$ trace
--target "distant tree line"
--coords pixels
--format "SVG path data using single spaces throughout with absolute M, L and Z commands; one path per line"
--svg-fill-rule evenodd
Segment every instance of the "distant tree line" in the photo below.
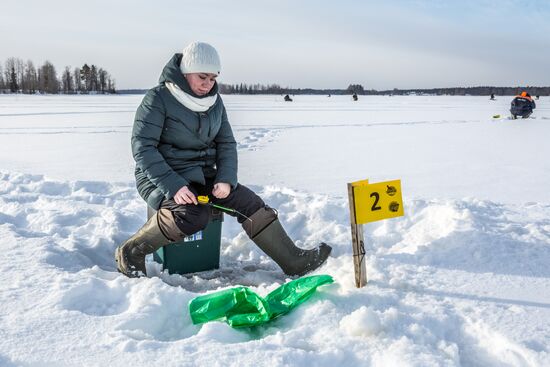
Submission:
M 350 84 L 347 89 L 346 92 L 349 94 L 365 94 L 365 91 L 362 85 L 358 84 Z
M 531 95 L 550 96 L 550 87 L 537 87 L 531 86 L 519 87 L 498 87 L 490 86 L 468 87 L 444 88 L 420 89 L 405 89 L 379 90 L 372 89 L 367 90 L 360 84 L 349 84 L 346 89 L 323 89 L 282 87 L 277 84 L 247 84 L 243 83 L 237 84 L 227 84 L 219 83 L 220 93 L 225 94 L 289 94 L 298 95 L 302 94 L 319 95 L 349 95 L 353 94 L 364 95 L 402 95 L 419 94 L 442 95 L 458 95 L 462 96 L 467 95 L 479 95 L 488 96 L 492 94 L 499 95 L 515 95 L 526 89 Z
M 51 62 L 46 61 L 40 66 L 37 69 L 31 59 L 26 62 L 19 58 L 11 57 L 4 62 L 4 68 L 0 63 L 0 93 L 20 93 L 29 94 L 42 93 L 55 94 L 59 93 L 68 94 L 97 94 L 116 93 L 115 85 L 115 81 L 105 69 L 92 65 L 85 64 L 81 67 L 77 67 L 71 70 L 71 67 L 66 66 L 59 77 L 54 66 Z
M 286 94 L 299 95 L 351 95 L 355 93 L 359 95 L 409 95 L 413 94 L 422 95 L 455 95 L 459 96 L 470 95 L 474 96 L 505 95 L 512 96 L 518 94 L 522 91 L 527 91 L 533 96 L 546 96 L 550 95 L 550 87 L 537 87 L 531 86 L 519 87 L 497 87 L 491 86 L 469 87 L 445 88 L 421 89 L 405 89 L 377 90 L 373 89 L 367 90 L 360 84 L 349 84 L 346 89 L 323 89 L 282 87 L 277 84 L 227 84 L 219 83 L 219 90 L 221 94 L 271 94 L 282 95 Z M 129 89 L 127 90 L 118 90 L 117 93 L 124 94 L 143 94 L 148 90 L 144 89 Z
M 280 85 L 276 84 L 262 85 L 264 84 L 247 84 L 243 83 L 237 84 L 227 84 L 219 83 L 219 89 L 220 93 L 225 94 L 280 94 L 287 93 L 288 88 L 282 88 Z
M 229 84 L 219 83 L 219 90 L 221 94 L 298 94 L 314 94 L 318 95 L 329 94 L 334 94 L 338 95 L 358 93 L 359 94 L 365 94 L 362 86 L 358 84 L 352 84 L 346 89 L 324 89 L 302 88 L 298 88 L 282 87 L 278 84 L 248 84 L 244 83 L 236 84 Z
M 492 94 L 510 96 L 516 95 L 526 90 L 531 96 L 546 96 L 550 95 L 550 87 L 523 86 L 511 87 L 477 86 L 479 87 L 437 88 L 429 89 L 397 89 L 381 91 L 377 91 L 373 94 L 394 95 L 427 94 L 434 95 L 442 95 L 463 96 L 467 95 L 480 96 L 488 96 Z

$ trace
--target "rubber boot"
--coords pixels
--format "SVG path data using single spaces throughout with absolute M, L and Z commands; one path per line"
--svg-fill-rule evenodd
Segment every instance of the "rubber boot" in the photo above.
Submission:
M 115 250 L 115 260 L 117 263 L 117 270 L 121 273 L 131 278 L 138 277 L 142 275 L 146 276 L 145 256 L 154 252 L 163 246 L 181 239 L 185 236 L 176 226 L 172 213 L 166 209 L 160 209 L 131 237 L 127 240 Z
M 280 266 L 284 273 L 290 276 L 301 276 L 318 268 L 326 261 L 332 249 L 329 245 L 322 243 L 319 247 L 309 250 L 305 250 L 297 247 L 289 237 L 279 221 L 276 211 L 268 207 L 264 207 L 256 212 L 247 220 L 243 223 L 243 227 L 251 239 L 257 246 Z

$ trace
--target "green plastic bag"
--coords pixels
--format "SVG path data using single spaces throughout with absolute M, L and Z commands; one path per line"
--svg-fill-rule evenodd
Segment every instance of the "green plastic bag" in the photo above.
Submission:
M 217 292 L 203 296 L 196 297 L 189 304 L 189 310 L 193 324 L 197 324 L 217 320 L 224 320 L 234 328 L 260 325 L 287 313 L 295 307 L 309 299 L 320 285 L 333 283 L 333 278 L 328 275 L 317 275 L 294 280 L 279 287 L 263 298 L 246 287 L 238 287 Z

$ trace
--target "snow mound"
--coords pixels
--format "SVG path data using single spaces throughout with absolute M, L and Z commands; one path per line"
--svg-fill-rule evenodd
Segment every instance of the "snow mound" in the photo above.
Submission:
M 361 306 L 360 308 L 354 311 L 349 315 L 342 318 L 340 322 L 340 328 L 349 335 L 356 336 L 369 336 L 378 334 L 382 328 L 381 320 L 377 313 L 371 309 L 365 306 Z

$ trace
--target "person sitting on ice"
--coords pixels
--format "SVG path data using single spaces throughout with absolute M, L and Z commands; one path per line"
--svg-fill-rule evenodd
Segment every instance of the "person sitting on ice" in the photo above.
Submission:
M 525 90 L 520 94 L 515 96 L 511 103 L 511 107 L 510 111 L 514 120 L 517 116 L 521 116 L 522 118 L 526 118 L 530 116 L 536 107 L 536 105 L 531 96 Z
M 287 95 L 284 96 L 284 101 L 288 102 L 292 102 L 293 101 L 291 97 L 287 94 Z
M 495 96 L 494 93 L 491 93 L 490 98 L 490 100 L 495 100 Z
M 136 163 L 135 174 L 137 189 L 140 195 L 156 212 L 138 231 L 115 250 L 115 258 L 118 271 L 129 277 L 146 276 L 145 256 L 154 252 L 163 246 L 176 242 L 205 228 L 209 220 L 210 207 L 198 204 L 197 195 L 208 195 L 212 203 L 236 210 L 243 215 L 236 218 L 250 239 L 264 252 L 277 263 L 286 275 L 301 275 L 316 269 L 325 262 L 331 251 L 331 247 L 324 243 L 313 249 L 302 249 L 297 247 L 282 227 L 276 210 L 266 205 L 262 199 L 249 188 L 239 183 L 237 177 L 237 146 L 222 99 L 218 92 L 217 78 L 220 73 L 220 60 L 216 49 L 207 43 L 193 42 L 183 49 L 182 53 L 175 54 L 163 69 L 158 85 L 147 92 L 136 112 L 131 141 L 132 152 Z
M 352 96 L 352 98 L 354 101 L 358 101 L 358 97 L 356 93 L 355 92 Z

